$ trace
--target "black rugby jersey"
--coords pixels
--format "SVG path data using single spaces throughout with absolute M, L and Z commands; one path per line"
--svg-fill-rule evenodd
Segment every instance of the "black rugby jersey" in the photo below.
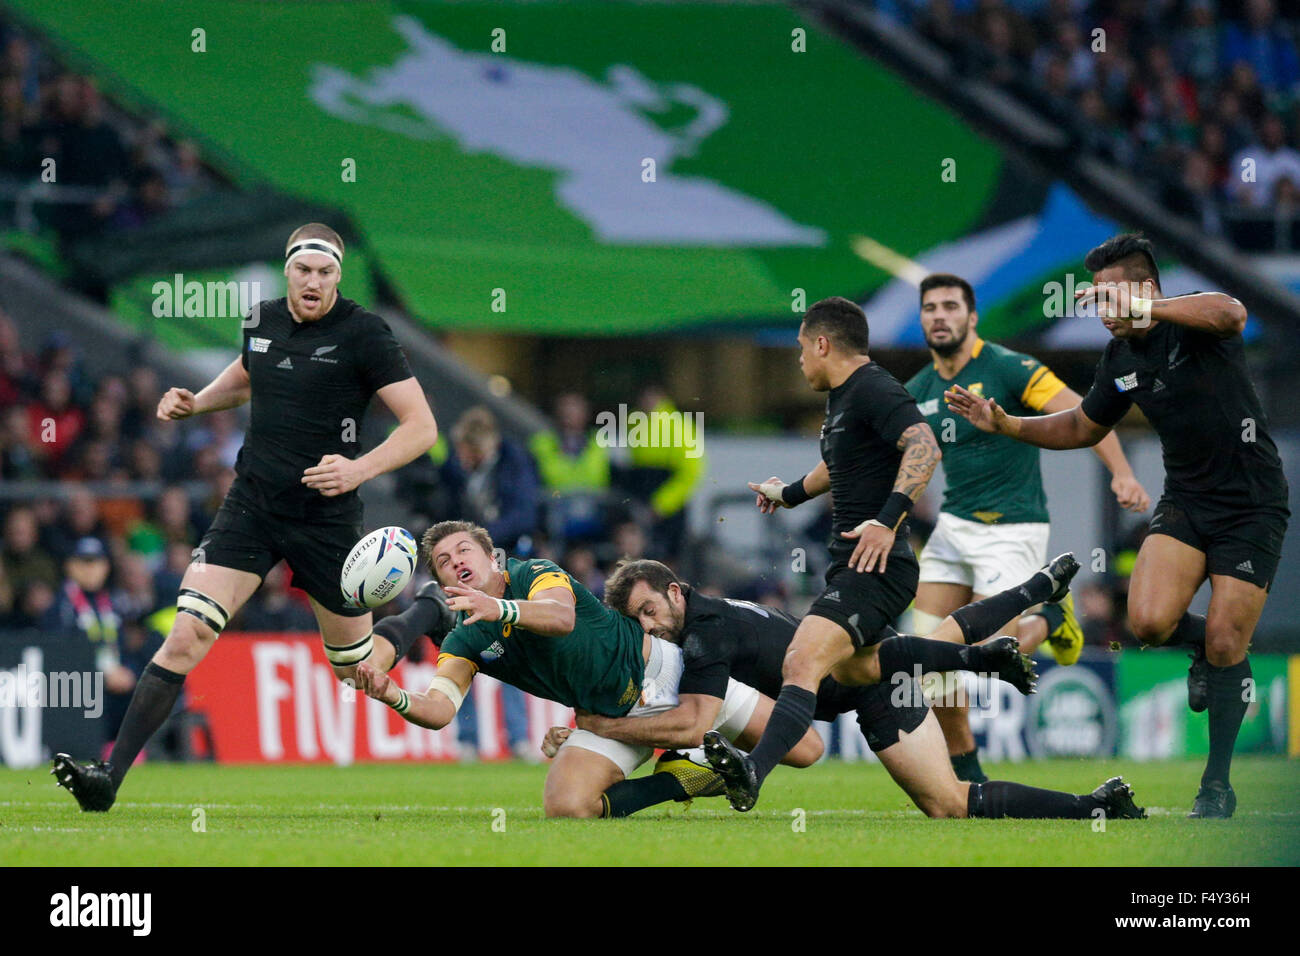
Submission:
M 257 325 L 243 329 L 241 360 L 251 380 L 251 420 L 236 465 L 235 493 L 274 513 L 294 517 L 360 515 L 361 503 L 356 491 L 329 498 L 301 483 L 302 473 L 327 454 L 359 457 L 361 420 L 375 391 L 413 376 L 403 350 L 382 318 L 340 295 L 329 312 L 316 322 L 295 322 L 284 298 L 259 303 Z
M 679 694 L 699 694 L 725 699 L 729 677 L 754 688 L 774 699 L 779 696 L 783 682 L 782 673 L 783 661 L 799 622 L 781 610 L 749 602 L 703 595 L 690 588 L 686 592 L 687 605 L 682 640 L 684 671 L 679 683 Z M 864 688 L 843 686 L 828 675 L 819 686 L 817 700 L 818 720 L 858 708 L 857 695 Z
M 847 557 L 857 545 L 857 540 L 841 538 L 841 532 L 852 530 L 864 521 L 875 518 L 893 490 L 902 458 L 898 442 L 906 428 L 925 421 L 911 393 L 874 360 L 858 368 L 842 384 L 830 390 L 820 443 L 822 457 L 829 469 L 833 511 L 832 556 Z M 906 521 L 897 530 L 896 542 L 907 542 Z
M 1109 427 L 1115 425 L 1133 404 L 1137 404 L 1160 438 L 1166 475 L 1165 491 L 1182 496 L 1188 504 L 1232 509 L 1262 505 L 1286 507 L 1287 485 L 1276 446 L 1267 431 L 1263 408 L 1247 373 L 1242 336 L 1221 337 L 1171 322 L 1156 322 L 1142 339 L 1112 339 L 1097 366 L 1094 383 L 1082 402 L 1082 410 L 1093 422 Z

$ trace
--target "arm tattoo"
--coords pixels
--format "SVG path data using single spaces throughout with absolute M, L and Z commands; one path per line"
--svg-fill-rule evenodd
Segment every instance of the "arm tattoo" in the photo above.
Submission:
M 893 490 L 908 495 L 914 502 L 921 497 L 941 457 L 940 449 L 929 425 L 925 423 L 917 423 L 905 430 L 900 438 L 897 447 L 904 452 Z

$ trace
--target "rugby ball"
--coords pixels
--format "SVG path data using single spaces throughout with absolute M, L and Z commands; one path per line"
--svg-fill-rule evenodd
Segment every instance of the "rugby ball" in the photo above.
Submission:
M 418 559 L 418 546 L 412 533 L 396 525 L 375 530 L 364 537 L 354 546 L 344 562 L 341 577 L 341 588 L 347 605 L 356 608 L 373 608 L 388 602 L 404 589 L 413 575 Z

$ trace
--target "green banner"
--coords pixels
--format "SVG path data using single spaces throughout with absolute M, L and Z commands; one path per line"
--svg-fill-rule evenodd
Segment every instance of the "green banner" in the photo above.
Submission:
M 1187 656 L 1170 650 L 1124 651 L 1118 660 L 1117 689 L 1120 705 L 1120 756 L 1136 759 L 1156 759 L 1208 754 L 1208 714 L 1191 712 L 1187 705 Z M 1250 703 L 1236 742 L 1236 753 L 1258 752 L 1277 753 L 1286 751 L 1287 679 L 1287 656 L 1263 654 L 1250 656 L 1254 684 L 1242 688 Z
M 716 4 L 320 2 L 271 3 L 219 0 L 79 0 L 71 17 L 65 0 L 15 0 L 11 5 L 56 40 L 115 95 L 167 116 L 246 186 L 265 184 L 345 211 L 363 234 L 375 261 L 415 313 L 435 327 L 562 334 L 623 334 L 743 321 L 788 322 L 794 305 L 834 293 L 864 297 L 889 277 L 853 250 L 856 236 L 910 257 L 988 224 L 1005 166 L 999 150 L 885 70 L 785 7 Z

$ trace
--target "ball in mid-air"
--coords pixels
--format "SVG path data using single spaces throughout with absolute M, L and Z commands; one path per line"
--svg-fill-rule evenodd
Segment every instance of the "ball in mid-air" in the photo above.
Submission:
M 374 608 L 389 601 L 404 589 L 414 572 L 418 558 L 418 546 L 412 533 L 396 525 L 378 529 L 366 535 L 354 546 L 344 563 L 341 576 L 341 587 L 346 603 L 350 606 L 360 608 Z

